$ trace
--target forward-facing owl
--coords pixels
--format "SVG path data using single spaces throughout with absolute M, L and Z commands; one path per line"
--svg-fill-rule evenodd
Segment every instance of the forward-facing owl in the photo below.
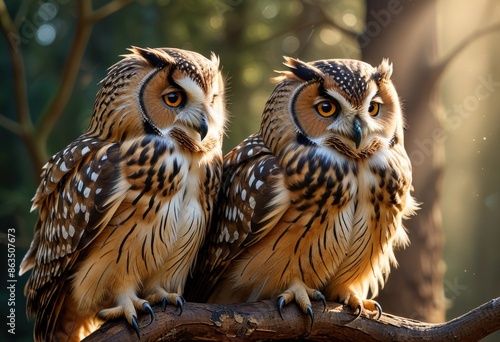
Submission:
M 177 305 L 182 313 L 184 284 L 206 235 L 211 219 L 222 170 L 222 140 L 225 117 L 224 82 L 220 72 L 218 59 L 214 56 L 209 60 L 197 53 L 172 48 L 146 49 L 133 47 L 129 55 L 110 68 L 97 95 L 92 118 L 87 132 L 52 157 L 43 168 L 42 179 L 33 201 L 33 209 L 40 211 L 32 244 L 20 267 L 20 275 L 33 267 L 25 289 L 28 314 L 36 316 L 34 336 L 37 341 L 55 341 L 78 340 L 92 332 L 105 320 L 123 316 L 139 334 L 137 314 L 144 311 L 154 317 L 150 304 L 159 303 Z
M 313 318 L 310 300 L 337 300 L 350 306 L 360 314 L 365 310 L 381 312 L 381 307 L 367 295 L 375 296 L 389 274 L 391 264 L 396 264 L 393 252 L 395 247 L 405 246 L 409 240 L 401 221 L 414 213 L 416 205 L 411 195 L 411 165 L 403 145 L 403 117 L 397 93 L 391 81 L 392 67 L 386 59 L 377 67 L 355 60 L 323 60 L 307 63 L 286 57 L 287 71 L 281 73 L 276 87 L 265 107 L 259 132 L 249 137 L 225 156 L 223 178 L 214 226 L 200 255 L 199 263 L 189 295 L 194 299 L 220 303 L 228 303 L 277 298 L 280 314 L 285 304 L 295 301 L 305 313 Z

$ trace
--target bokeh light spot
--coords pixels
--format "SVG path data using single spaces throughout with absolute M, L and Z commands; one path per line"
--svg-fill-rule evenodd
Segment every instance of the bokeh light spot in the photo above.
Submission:
M 275 18 L 278 14 L 280 9 L 279 4 L 278 2 L 272 1 L 273 2 L 268 2 L 264 7 L 261 13 L 262 13 L 262 16 L 267 19 L 271 19 Z
M 325 28 L 320 31 L 320 38 L 323 43 L 329 45 L 334 45 L 338 44 L 341 40 L 342 36 L 341 35 L 338 31 L 327 28 Z
M 282 43 L 282 48 L 284 52 L 288 53 L 292 53 L 296 52 L 299 48 L 300 47 L 300 43 L 299 39 L 294 36 L 289 36 L 285 38 Z
M 357 19 L 355 15 L 351 13 L 347 13 L 343 15 L 342 19 L 345 24 L 350 27 L 354 27 L 357 23 Z
M 43 24 L 37 29 L 36 34 L 36 39 L 39 44 L 45 46 L 49 45 L 53 43 L 56 37 L 56 30 L 54 26 L 50 23 L 45 23 L 47 24 Z

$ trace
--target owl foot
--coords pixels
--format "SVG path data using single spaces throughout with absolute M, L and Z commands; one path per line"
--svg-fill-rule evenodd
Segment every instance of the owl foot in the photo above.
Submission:
M 97 316 L 104 320 L 108 320 L 124 316 L 127 321 L 133 328 L 136 332 L 140 339 L 140 334 L 139 327 L 137 321 L 137 314 L 136 310 L 144 311 L 150 314 L 151 318 L 150 325 L 153 321 L 155 316 L 153 310 L 150 305 L 148 301 L 139 298 L 134 294 L 130 296 L 127 295 L 119 297 L 117 301 L 118 306 L 111 308 L 102 310 L 98 312 Z
M 357 314 L 356 318 L 358 318 L 361 314 L 363 310 L 366 310 L 372 312 L 377 311 L 377 313 L 375 317 L 375 319 L 379 320 L 382 314 L 382 308 L 378 302 L 371 300 L 362 300 L 362 304 L 357 306 Z
M 170 293 L 160 288 L 156 290 L 156 293 L 147 297 L 150 302 L 155 303 L 161 302 L 163 311 L 165 311 L 167 304 L 176 305 L 179 309 L 179 316 L 182 314 L 185 302 L 186 302 L 184 298 L 180 295 L 176 293 Z
M 289 288 L 278 297 L 278 310 L 281 318 L 283 319 L 282 312 L 283 306 L 289 303 L 294 300 L 299 306 L 304 313 L 308 315 L 311 319 L 311 329 L 314 322 L 314 314 L 312 310 L 311 303 L 309 297 L 315 300 L 322 301 L 325 310 L 326 308 L 326 300 L 323 294 L 319 291 L 308 287 L 303 282 L 299 280 L 295 280 Z
M 339 297 L 341 303 L 350 307 L 355 310 L 356 318 L 359 318 L 363 312 L 377 312 L 375 317 L 378 321 L 382 314 L 382 308 L 379 303 L 373 300 L 367 299 L 361 299 L 356 293 L 351 292 Z M 370 315 L 369 313 L 366 314 Z

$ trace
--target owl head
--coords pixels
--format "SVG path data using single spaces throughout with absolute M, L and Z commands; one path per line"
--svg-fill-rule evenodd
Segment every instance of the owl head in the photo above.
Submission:
M 208 59 L 197 53 L 185 50 L 170 48 L 144 48 L 132 47 L 124 58 L 109 69 L 107 75 L 103 80 L 95 101 L 94 112 L 87 135 L 96 136 L 102 139 L 118 142 L 137 136 L 148 134 L 169 137 L 179 142 L 180 146 L 195 152 L 203 152 L 220 146 L 225 119 L 224 81 L 219 69 L 219 60 L 214 54 Z
M 385 58 L 377 68 L 357 60 L 340 59 L 322 60 L 306 63 L 296 59 L 285 57 L 285 64 L 289 69 L 281 74 L 276 80 L 279 82 L 264 111 L 263 125 L 267 127 L 273 120 L 281 132 L 278 136 L 286 136 L 299 142 L 332 148 L 343 154 L 353 158 L 362 158 L 372 155 L 381 149 L 403 141 L 403 120 L 399 99 L 390 78 L 392 73 L 392 65 Z

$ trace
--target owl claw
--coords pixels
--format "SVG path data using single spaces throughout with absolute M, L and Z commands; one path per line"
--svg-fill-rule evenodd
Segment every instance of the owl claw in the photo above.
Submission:
M 374 304 L 378 312 L 378 313 L 376 317 L 376 318 L 378 321 L 381 317 L 383 310 L 382 312 L 382 308 L 378 302 L 374 302 L 376 303 Z
M 151 318 L 149 325 L 153 323 L 155 316 L 154 312 L 152 308 L 148 302 L 145 302 L 143 305 L 145 311 L 150 314 Z
M 148 301 L 155 304 L 161 302 L 162 304 L 162 310 L 165 312 L 168 304 L 175 305 L 179 307 L 180 311 L 179 315 L 182 314 L 185 302 L 186 302 L 184 298 L 178 293 L 171 293 L 166 291 L 162 288 L 155 288 L 149 296 L 147 296 Z
M 324 312 L 326 311 L 327 304 L 325 296 L 319 291 L 317 290 L 315 290 L 316 298 L 317 300 L 322 302 L 324 307 L 323 313 Z
M 311 306 L 309 305 L 306 306 L 307 315 L 310 317 L 311 321 L 310 329 L 312 330 L 312 329 L 314 322 L 314 314 Z
M 370 317 L 374 318 L 378 320 L 381 316 L 383 311 L 379 303 L 371 299 L 362 299 L 356 292 L 351 289 L 347 289 L 339 292 L 338 301 L 342 303 L 350 308 L 354 310 L 353 314 L 356 315 L 355 319 L 359 318 L 363 313 L 363 312 Z M 376 314 L 373 313 L 376 311 Z
M 377 314 L 375 318 L 377 320 L 379 320 L 382 314 L 382 308 L 379 303 L 375 302 L 373 304 L 377 312 Z M 356 314 L 356 318 L 355 319 L 359 318 L 361 316 L 363 309 L 364 309 L 362 304 L 359 304 L 357 307 L 356 311 L 354 313 Z
M 134 329 L 139 339 L 140 339 L 140 333 L 138 325 L 136 316 L 134 315 L 132 315 L 131 321 L 133 329 Z
M 314 322 L 314 315 L 310 300 L 310 299 L 314 299 L 322 302 L 325 310 L 327 305 L 325 296 L 319 291 L 308 287 L 307 285 L 300 280 L 297 279 L 291 283 L 288 289 L 281 294 L 278 298 L 278 310 L 281 318 L 283 319 L 282 313 L 284 305 L 293 301 L 296 302 L 303 312 L 311 318 L 311 329 Z
M 177 297 L 176 301 L 178 308 L 179 306 L 179 311 L 180 311 L 178 315 L 179 317 L 182 314 L 185 302 L 185 300 L 182 296 L 178 296 L 180 297 Z
M 182 314 L 185 302 L 185 299 L 181 296 L 180 296 L 176 298 L 176 306 L 179 307 L 180 312 L 179 312 L 178 316 L 180 316 Z M 161 301 L 162 303 L 162 309 L 165 313 L 167 305 L 169 301 L 168 301 L 167 297 L 163 297 Z
M 356 311 L 354 313 L 356 314 L 356 318 L 354 319 L 358 319 L 361 315 L 363 310 L 363 307 L 360 303 L 357 307 Z M 357 315 L 356 313 L 357 311 Z
M 283 320 L 282 312 L 283 308 L 284 305 L 286 301 L 284 297 L 282 296 L 281 295 L 278 299 L 278 308 L 279 314 L 282 320 Z
M 132 327 L 140 339 L 140 331 L 139 326 L 137 320 L 137 311 L 144 311 L 148 313 L 151 317 L 151 321 L 148 325 L 152 323 L 154 319 L 154 312 L 151 306 L 147 300 L 142 299 L 138 298 L 135 294 L 131 294 L 127 295 L 122 295 L 117 298 L 116 303 L 117 306 L 101 310 L 97 313 L 97 317 L 105 321 L 117 318 L 124 317 L 126 320 Z

